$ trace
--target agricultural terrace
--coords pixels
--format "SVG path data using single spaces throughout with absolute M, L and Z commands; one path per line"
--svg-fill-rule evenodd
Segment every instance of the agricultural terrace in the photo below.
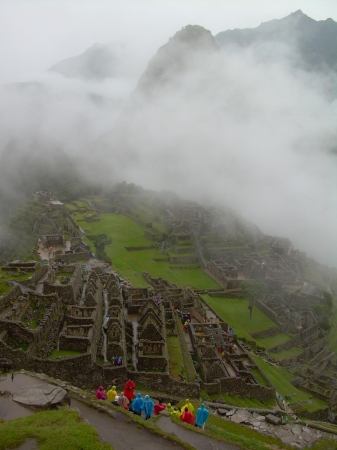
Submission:
M 269 379 L 273 384 L 278 392 L 284 397 L 287 395 L 291 395 L 290 405 L 300 403 L 306 409 L 311 412 L 320 409 L 326 408 L 327 404 L 326 402 L 313 396 L 312 394 L 294 387 L 291 382 L 296 376 L 283 368 L 275 365 L 271 365 L 261 358 L 254 355 L 251 355 L 256 363 L 266 374 Z
M 11 285 L 7 285 L 6 282 L 11 280 L 19 282 L 21 282 L 28 279 L 32 276 L 32 272 L 27 272 L 26 274 L 22 275 L 18 275 L 19 272 L 12 271 L 13 275 L 7 273 L 11 271 L 3 268 L 0 268 L 0 295 L 2 295 L 10 291 L 14 287 Z
M 251 320 L 248 307 L 248 300 L 238 297 L 234 298 L 212 297 L 208 295 L 202 295 L 203 299 L 214 309 L 214 311 L 228 323 L 230 327 L 234 328 L 235 332 L 239 339 L 253 340 L 249 333 L 261 332 L 277 325 L 255 305 L 253 309 L 252 318 Z M 282 333 L 273 336 L 260 339 L 253 338 L 257 345 L 266 349 L 269 349 L 289 341 L 292 337 Z
M 208 303 L 221 318 L 228 322 L 229 326 L 233 327 L 239 339 L 243 338 L 252 341 L 251 333 L 265 330 L 277 325 L 270 319 L 255 305 L 253 309 L 252 319 L 250 319 L 248 305 L 248 301 L 242 298 L 233 298 L 211 297 L 207 295 L 202 295 L 203 299 Z M 296 377 L 285 369 L 278 366 L 269 364 L 261 358 L 251 355 L 257 364 L 264 372 L 277 390 L 282 396 L 291 395 L 293 403 L 304 402 L 303 407 L 311 411 L 326 407 L 326 403 L 306 392 L 298 389 L 291 385 L 291 381 Z M 263 339 L 254 339 L 257 345 L 268 349 L 281 344 L 291 339 L 291 337 L 283 333 Z M 289 358 L 297 354 L 301 353 L 301 349 L 296 347 L 279 353 L 271 353 L 271 356 L 276 359 L 280 359 Z M 237 399 L 231 398 L 225 398 L 228 403 L 239 404 Z M 247 399 L 242 399 L 243 402 L 247 403 Z
M 105 234 L 112 239 L 112 244 L 105 248 L 105 252 L 110 259 L 115 270 L 137 287 L 147 287 L 147 282 L 141 277 L 142 272 L 147 272 L 156 278 L 161 277 L 180 286 L 187 286 L 195 289 L 216 288 L 220 286 L 200 268 L 190 269 L 172 269 L 169 267 L 180 266 L 185 266 L 182 264 L 174 264 L 164 260 L 168 256 L 160 252 L 155 248 L 145 250 L 127 251 L 125 247 L 151 246 L 155 242 L 144 236 L 145 228 L 126 216 L 121 214 L 107 213 L 100 214 L 94 217 L 100 221 L 86 221 L 84 216 L 90 214 L 88 203 L 82 203 L 81 208 L 87 207 L 88 211 L 79 212 L 77 209 L 74 218 L 80 227 L 85 230 L 87 235 Z M 95 252 L 94 243 L 85 237 L 85 242 L 89 245 L 92 251 Z M 154 261 L 154 259 L 162 259 L 162 261 Z M 92 214 L 97 214 L 93 210 Z

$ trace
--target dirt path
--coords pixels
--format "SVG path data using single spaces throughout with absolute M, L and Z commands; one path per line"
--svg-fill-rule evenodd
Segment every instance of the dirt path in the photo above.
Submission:
M 115 450 L 130 450 L 134 449 L 141 450 L 148 450 L 151 448 L 159 448 L 162 450 L 173 450 L 181 449 L 182 447 L 163 437 L 156 434 L 145 428 L 141 428 L 137 423 L 132 421 L 127 415 L 113 411 L 113 418 L 86 405 L 72 398 L 71 406 L 78 408 L 81 414 L 88 422 L 92 426 L 97 430 L 102 441 L 109 442 Z
M 172 433 L 178 437 L 181 440 L 193 446 L 197 450 L 238 450 L 238 447 L 234 446 L 234 445 L 212 439 L 208 436 L 197 433 L 192 430 L 190 431 L 172 422 L 170 418 L 163 416 L 155 424 L 164 431 L 168 433 Z

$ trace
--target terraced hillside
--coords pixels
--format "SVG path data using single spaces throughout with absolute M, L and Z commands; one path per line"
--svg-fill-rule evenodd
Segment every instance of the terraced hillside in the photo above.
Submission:
M 19 259 L 23 261 L 31 259 L 37 259 L 37 255 L 32 253 L 33 248 L 37 246 L 37 242 L 40 237 L 45 234 L 53 234 L 57 233 L 61 220 L 60 212 L 56 210 L 51 213 L 43 203 L 31 200 L 25 203 L 10 219 L 6 226 L 7 234 L 6 242 L 1 251 L 0 258 L 9 260 Z

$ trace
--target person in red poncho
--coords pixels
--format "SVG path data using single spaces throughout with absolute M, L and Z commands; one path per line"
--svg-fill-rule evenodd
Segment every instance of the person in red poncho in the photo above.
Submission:
M 180 420 L 191 425 L 194 425 L 196 419 L 194 415 L 189 411 L 187 407 L 185 407 L 185 409 L 183 413 L 180 418 Z
M 163 410 L 166 408 L 166 404 L 162 403 L 162 399 L 159 399 L 158 404 L 157 402 L 154 406 L 154 414 L 157 415 Z
M 132 401 L 134 397 L 134 391 L 136 386 L 134 382 L 130 379 L 126 382 L 124 389 L 124 395 L 129 399 L 127 400 Z

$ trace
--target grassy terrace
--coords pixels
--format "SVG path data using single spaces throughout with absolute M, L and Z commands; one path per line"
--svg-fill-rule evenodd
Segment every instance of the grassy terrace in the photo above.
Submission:
M 101 220 L 99 222 L 79 223 L 86 230 L 87 234 L 106 234 L 113 241 L 111 245 L 105 248 L 107 255 L 111 258 L 114 268 L 123 276 L 127 278 L 137 287 L 146 287 L 147 283 L 140 274 L 144 271 L 149 273 L 154 277 L 161 277 L 180 286 L 188 286 L 196 289 L 213 288 L 219 287 L 217 283 L 213 280 L 200 269 L 178 270 L 172 270 L 168 267 L 173 265 L 167 261 L 155 262 L 153 258 L 164 258 L 165 256 L 156 249 L 152 249 L 137 251 L 126 251 L 124 247 L 127 246 L 132 247 L 153 245 L 154 242 L 144 236 L 145 228 L 126 216 L 119 214 L 105 213 L 98 216 Z M 74 216 L 76 220 L 83 220 L 83 214 L 78 213 Z M 92 241 L 86 240 L 94 253 L 95 251 Z
M 301 402 L 302 406 L 309 411 L 313 411 L 324 408 L 327 406 L 326 402 L 315 397 L 311 394 L 307 392 L 295 388 L 290 382 L 296 377 L 285 369 L 280 367 L 267 364 L 264 360 L 254 355 L 251 355 L 254 360 L 259 367 L 266 373 L 269 379 L 273 384 L 278 392 L 284 397 L 286 395 L 291 395 L 290 405 L 291 407 L 291 403 L 297 403 Z M 309 399 L 312 403 L 308 403 Z
M 184 369 L 181 349 L 180 342 L 179 338 L 175 336 L 170 336 L 167 340 L 169 356 L 169 372 L 172 377 L 176 379 L 180 380 L 179 374 L 183 374 Z
M 12 448 L 17 448 L 24 443 L 27 438 L 34 438 L 37 440 L 39 449 L 55 449 L 72 450 L 76 449 L 89 450 L 104 450 L 112 449 L 110 444 L 100 442 L 96 430 L 89 425 L 83 422 L 76 411 L 63 410 L 57 411 L 46 411 L 37 413 L 27 417 L 0 423 L 0 450 Z
M 1 268 L 0 271 L 0 295 L 2 295 L 8 292 L 12 289 L 13 289 L 13 286 L 7 286 L 5 283 L 6 281 L 11 280 L 20 282 L 26 280 L 32 276 L 33 274 L 32 272 L 28 272 L 24 275 L 18 276 L 13 276 L 7 275 L 8 270 Z M 17 273 L 18 274 L 19 272 L 12 271 L 13 273 Z
M 54 350 L 48 357 L 47 359 L 52 359 L 57 357 L 70 356 L 78 356 L 84 354 L 85 352 L 74 351 L 68 350 Z
M 276 353 L 270 353 L 270 356 L 276 360 L 291 359 L 292 357 L 300 355 L 302 352 L 303 354 L 303 349 L 302 349 L 298 347 L 293 347 L 293 348 Z
M 208 295 L 202 295 L 203 299 L 215 310 L 217 314 L 225 320 L 230 326 L 234 328 L 235 332 L 239 338 L 244 338 L 248 340 L 253 340 L 249 333 L 257 332 L 268 329 L 276 325 L 273 321 L 266 316 L 257 306 L 254 306 L 251 320 L 248 308 L 248 301 L 242 298 L 233 298 L 211 297 Z M 275 338 L 280 335 L 273 336 L 274 341 L 267 341 L 272 338 L 260 339 L 261 340 L 254 339 L 258 344 L 262 346 L 262 342 L 274 344 L 272 346 L 276 345 Z M 287 336 L 286 335 L 282 335 L 280 343 L 284 342 Z

